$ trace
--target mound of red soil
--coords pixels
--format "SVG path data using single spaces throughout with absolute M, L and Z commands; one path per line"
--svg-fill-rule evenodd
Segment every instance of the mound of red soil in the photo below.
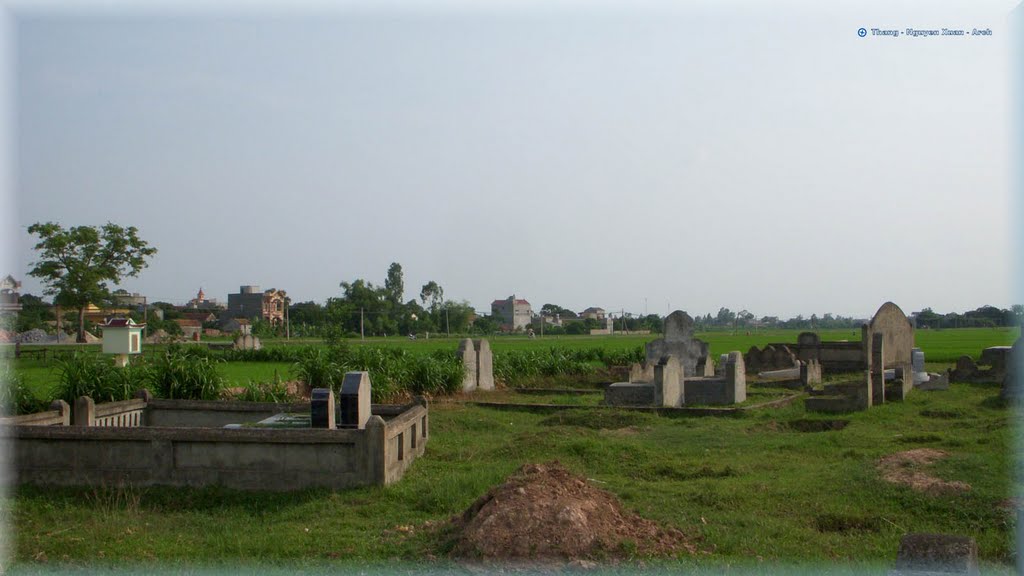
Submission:
M 453 555 L 466 558 L 509 559 L 599 559 L 622 558 L 634 555 L 671 555 L 682 551 L 693 553 L 697 550 L 679 530 L 662 528 L 656 524 L 624 510 L 614 495 L 593 487 L 584 479 L 571 473 L 556 462 L 541 465 L 528 464 L 479 499 L 459 517 L 453 518 L 456 540 Z

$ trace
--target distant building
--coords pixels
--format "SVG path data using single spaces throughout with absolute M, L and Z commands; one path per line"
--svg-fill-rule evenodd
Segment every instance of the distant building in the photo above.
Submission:
M 210 299 L 206 298 L 205 294 L 201 286 L 195 298 L 191 299 L 188 303 L 185 304 L 184 309 L 205 310 L 210 310 L 223 309 L 224 307 L 222 303 L 215 299 Z
M 600 321 L 604 321 L 606 317 L 606 312 L 604 309 L 596 307 L 590 307 L 580 313 L 580 317 L 584 319 L 591 318 Z
M 496 300 L 492 302 L 491 307 L 492 315 L 499 316 L 503 319 L 504 326 L 508 329 L 513 331 L 527 328 L 530 325 L 533 315 L 530 303 L 524 299 L 516 299 L 514 295 L 504 300 Z
M 217 320 L 217 316 L 213 313 L 208 311 L 198 311 L 190 312 L 186 311 L 181 313 L 181 318 L 195 320 L 201 324 L 205 324 L 210 322 L 214 322 Z
M 20 301 L 20 295 L 18 291 L 22 284 L 9 275 L 0 280 L 0 328 L 5 329 L 15 329 L 18 315 L 22 308 Z
M 259 286 L 242 285 L 238 294 L 229 294 L 227 310 L 222 317 L 227 318 L 240 318 L 265 320 L 274 326 L 283 325 L 285 318 L 285 304 L 287 296 L 285 291 L 272 288 L 262 292 Z
M 172 320 L 181 327 L 184 339 L 188 340 L 199 341 L 202 333 L 202 324 L 197 320 L 185 318 L 181 318 Z
M 114 304 L 118 306 L 130 308 L 139 309 L 146 305 L 146 297 L 137 293 L 130 293 L 122 289 L 117 289 L 112 294 L 112 299 Z
M 14 279 L 12 275 L 8 275 L 0 280 L 0 313 L 6 314 L 11 313 L 16 314 L 23 309 L 20 303 L 20 294 L 21 282 Z
M 221 331 L 225 333 L 233 333 L 238 332 L 244 335 L 251 334 L 251 325 L 249 320 L 244 318 L 229 318 L 221 322 Z
M 85 319 L 90 322 L 97 324 L 104 324 L 109 318 L 120 317 L 127 317 L 130 313 L 129 308 L 102 308 L 94 304 L 90 303 L 85 307 Z

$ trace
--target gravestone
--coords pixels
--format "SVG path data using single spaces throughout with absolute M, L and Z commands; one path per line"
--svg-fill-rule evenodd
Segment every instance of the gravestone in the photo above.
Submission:
M 797 341 L 799 348 L 808 347 L 812 348 L 820 346 L 821 342 L 820 336 L 813 332 L 804 332 L 798 335 Z
M 979 574 L 976 541 L 971 537 L 941 534 L 911 533 L 903 536 L 900 542 L 895 568 L 891 574 L 900 576 L 949 575 L 965 575 L 974 576 Z
M 662 359 L 654 368 L 655 405 L 669 407 L 679 407 L 683 402 L 681 368 L 677 359 L 673 356 L 669 356 Z
M 477 388 L 477 372 L 478 368 L 477 361 L 477 354 L 475 346 L 471 339 L 467 338 L 460 341 L 457 354 L 462 362 L 464 369 L 464 375 L 462 389 L 465 392 L 471 392 Z
M 746 398 L 746 388 L 745 375 L 746 373 L 743 356 L 739 351 L 734 351 L 729 353 L 729 357 L 726 366 L 726 398 L 728 404 L 744 402 Z
M 666 318 L 664 337 L 647 343 L 645 347 L 646 356 L 648 363 L 653 364 L 659 362 L 661 358 L 672 355 L 677 358 L 683 370 L 684 377 L 692 377 L 698 375 L 697 367 L 699 359 L 707 357 L 709 348 L 707 343 L 693 337 L 694 327 L 692 318 L 685 312 L 677 310 L 673 312 Z
M 822 380 L 821 375 L 821 366 L 819 360 L 812 359 L 805 362 L 801 362 L 799 375 L 802 386 L 806 389 L 812 388 L 814 386 L 820 384 Z
M 715 375 L 724 377 L 725 373 L 725 368 L 728 361 L 728 354 L 721 354 L 719 357 L 718 362 L 715 369 Z
M 371 414 L 371 386 L 368 372 L 362 371 L 347 372 L 343 379 L 339 396 L 339 410 L 338 427 L 364 429 Z
M 477 388 L 481 390 L 494 390 L 495 386 L 493 374 L 493 355 L 490 348 L 489 343 L 486 339 L 482 339 L 475 342 L 475 350 L 477 358 L 477 368 L 476 372 L 477 380 Z
M 913 374 L 913 385 L 918 386 L 923 383 L 929 381 L 930 377 L 925 368 L 925 356 L 923 352 L 920 348 L 913 348 L 911 355 L 911 362 Z
M 869 323 L 868 334 L 872 335 L 880 333 L 884 340 L 884 354 L 882 358 L 883 368 L 902 368 L 904 373 L 910 371 L 911 359 L 911 351 L 914 347 L 914 332 L 912 323 L 897 305 L 891 302 L 886 302 L 879 309 Z M 870 351 L 871 342 L 865 342 L 868 351 Z
M 333 392 L 330 388 L 314 388 L 311 394 L 310 411 L 310 427 L 315 428 L 323 428 L 332 429 L 336 428 L 336 413 L 335 400 Z
M 951 381 L 963 382 L 967 382 L 974 378 L 978 370 L 977 365 L 970 356 L 962 355 L 957 361 L 955 368 L 950 372 L 949 377 Z
M 748 370 L 754 373 L 761 372 L 760 349 L 756 346 L 752 346 L 745 355 L 745 365 Z M 724 369 L 725 361 L 727 361 L 727 354 L 722 356 L 726 356 L 726 360 L 722 362 L 723 370 L 724 375 Z
M 641 363 L 635 363 L 631 365 L 629 373 L 629 382 L 642 383 L 649 383 L 654 381 L 654 371 L 655 363 L 645 361 Z

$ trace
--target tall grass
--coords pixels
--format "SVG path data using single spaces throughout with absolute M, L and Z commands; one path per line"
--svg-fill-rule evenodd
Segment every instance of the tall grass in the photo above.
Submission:
M 196 357 L 178 350 L 169 349 L 166 353 L 153 360 L 150 366 L 150 381 L 153 386 L 153 392 L 160 397 L 170 399 L 194 399 L 213 400 L 219 398 L 225 382 L 223 375 L 217 370 L 217 361 L 207 357 Z
M 149 377 L 149 369 L 144 365 L 130 364 L 124 368 L 115 366 L 112 359 L 104 356 L 85 354 L 77 354 L 57 361 L 58 380 L 56 391 L 56 397 L 72 405 L 79 396 L 88 396 L 97 402 L 106 402 L 130 399 L 138 389 L 144 387 Z

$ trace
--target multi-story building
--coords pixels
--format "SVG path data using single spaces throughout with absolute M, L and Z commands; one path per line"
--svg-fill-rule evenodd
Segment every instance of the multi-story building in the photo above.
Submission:
M 597 307 L 590 307 L 580 313 L 580 317 L 585 319 L 590 318 L 603 322 L 606 317 L 606 312 L 604 309 Z
M 185 309 L 204 310 L 210 310 L 223 309 L 224 307 L 217 299 L 207 299 L 201 286 L 195 298 L 191 299 L 184 307 Z
M 285 319 L 286 295 L 285 291 L 272 288 L 262 292 L 259 286 L 242 285 L 239 293 L 228 295 L 228 306 L 226 312 L 222 315 L 223 319 L 239 318 L 256 319 L 264 320 L 275 326 L 283 324 Z
M 492 302 L 491 307 L 492 315 L 500 316 L 503 319 L 505 328 L 512 331 L 524 329 L 530 325 L 533 315 L 530 303 L 524 299 L 517 299 L 513 295 L 508 298 L 503 300 L 496 300 Z

